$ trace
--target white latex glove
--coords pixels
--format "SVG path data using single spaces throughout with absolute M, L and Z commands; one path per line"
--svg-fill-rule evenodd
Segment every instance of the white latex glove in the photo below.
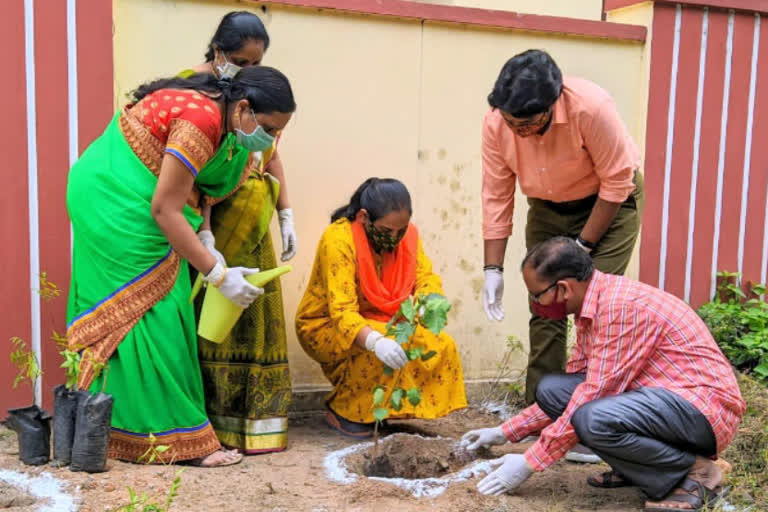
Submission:
M 283 251 L 281 257 L 281 261 L 285 262 L 293 258 L 297 251 L 297 240 L 293 218 L 293 213 L 291 207 L 278 211 L 278 216 L 282 238 L 282 243 Z
M 503 273 L 497 269 L 489 269 L 485 271 L 485 280 L 483 290 L 483 305 L 487 316 L 489 320 L 500 321 L 504 319 L 504 312 L 502 304 L 502 299 L 504 286 Z
M 405 352 L 397 342 L 377 332 L 373 331 L 366 337 L 365 345 L 367 350 L 374 352 L 377 358 L 390 368 L 399 369 L 403 367 L 408 362 L 408 358 Z
M 197 233 L 198 238 L 204 247 L 215 257 L 217 262 L 221 263 L 223 265 L 227 265 L 224 257 L 215 247 L 215 240 L 214 236 L 210 230 L 202 230 Z
M 482 480 L 477 486 L 478 490 L 481 494 L 492 495 L 499 495 L 515 490 L 533 474 L 533 470 L 528 465 L 523 455 L 519 454 L 509 454 L 489 462 L 493 466 L 500 466 Z
M 503 433 L 501 426 L 498 427 L 484 428 L 473 430 L 468 432 L 462 436 L 460 445 L 469 451 L 475 451 L 483 447 L 487 447 L 493 445 L 500 445 L 508 442 L 508 438 Z
M 222 294 L 241 308 L 246 308 L 258 297 L 264 293 L 263 289 L 252 285 L 244 278 L 246 276 L 258 273 L 260 269 L 240 267 L 226 268 L 218 261 L 209 274 L 204 277 L 204 281 L 212 284 L 217 287 Z

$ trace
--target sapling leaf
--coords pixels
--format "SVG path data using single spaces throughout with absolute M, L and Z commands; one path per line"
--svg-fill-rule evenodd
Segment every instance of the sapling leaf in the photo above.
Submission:
M 34 389 L 36 381 L 42 374 L 36 355 L 31 349 L 27 348 L 26 342 L 22 339 L 18 337 L 13 337 L 9 340 L 17 349 L 10 354 L 10 362 L 19 370 L 13 382 L 13 388 L 17 387 L 19 383 L 25 380 L 29 381 L 30 386 Z
M 402 408 L 402 400 L 405 394 L 405 390 L 401 388 L 397 388 L 393 390 L 390 401 L 393 409 L 396 411 L 400 411 Z
M 446 325 L 447 321 L 447 314 L 451 307 L 450 302 L 444 297 L 432 293 L 432 298 L 426 302 L 424 314 L 421 318 L 421 323 L 434 334 L 438 335 Z
M 446 297 L 441 294 L 437 293 L 430 293 L 430 294 L 423 296 L 422 303 L 425 305 L 429 302 L 436 299 L 446 299 Z
M 408 390 L 407 395 L 408 400 L 413 406 L 417 406 L 421 401 L 421 393 L 419 387 L 413 387 Z
M 47 272 L 40 272 L 39 277 L 40 289 L 37 290 L 38 293 L 43 300 L 47 302 L 59 296 L 60 295 L 60 291 L 57 285 L 47 279 Z
M 63 349 L 60 353 L 64 360 L 60 367 L 65 369 L 65 373 L 66 381 L 65 386 L 69 389 L 74 389 L 80 374 L 80 354 L 74 351 Z
M 383 403 L 385 396 L 385 392 L 383 387 L 379 386 L 378 386 L 374 389 L 373 394 L 373 406 L 377 406 Z
M 389 416 L 389 412 L 388 409 L 384 408 L 376 408 L 373 415 L 375 419 L 375 420 L 380 422 L 387 418 Z
M 384 365 L 383 370 L 383 374 L 386 376 L 391 376 L 394 374 L 394 370 L 391 367 Z
M 413 322 L 416 315 L 416 308 L 410 300 L 406 300 L 402 302 L 399 310 L 403 317 L 409 321 L 407 322 Z
M 415 326 L 408 322 L 403 321 L 397 324 L 395 328 L 395 341 L 402 345 L 409 342 L 415 331 Z
M 68 340 L 65 335 L 62 335 L 53 329 L 51 338 L 60 348 L 65 349 L 68 347 Z
M 421 355 L 421 360 L 423 361 L 427 361 L 436 355 L 437 355 L 437 352 L 433 350 L 431 350 L 425 353 L 426 354 Z
M 155 449 L 156 452 L 159 453 L 163 453 L 167 451 L 171 447 L 168 445 L 158 445 Z
M 415 347 L 406 351 L 409 360 L 412 361 L 419 358 L 422 354 L 424 349 L 422 348 L 424 347 Z

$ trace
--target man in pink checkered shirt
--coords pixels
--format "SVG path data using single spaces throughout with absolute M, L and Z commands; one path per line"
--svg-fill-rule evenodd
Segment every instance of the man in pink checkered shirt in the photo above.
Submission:
M 558 236 L 534 247 L 523 260 L 522 271 L 534 310 L 543 317 L 562 318 L 574 313 L 578 337 L 564 374 L 548 375 L 538 384 L 535 403 L 498 427 L 467 432 L 462 441 L 471 450 L 488 445 L 519 441 L 529 435 L 540 432 L 540 438 L 522 455 L 512 453 L 496 461 L 501 466 L 479 483 L 478 489 L 485 494 L 501 494 L 515 489 L 533 473 L 548 468 L 579 442 L 591 449 L 611 466 L 612 470 L 588 479 L 589 484 L 603 488 L 635 485 L 647 494 L 646 511 L 697 510 L 719 496 L 723 476 L 714 461 L 733 439 L 746 408 L 731 367 L 700 318 L 686 303 L 659 289 L 619 276 L 604 274 L 594 269 L 591 258 L 574 240 Z

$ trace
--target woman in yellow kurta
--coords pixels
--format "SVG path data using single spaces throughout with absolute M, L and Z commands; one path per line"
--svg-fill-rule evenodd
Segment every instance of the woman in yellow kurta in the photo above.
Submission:
M 443 293 L 440 278 L 433 271 L 415 227 L 410 222 L 412 210 L 410 196 L 405 186 L 397 180 L 370 178 L 359 187 L 348 204 L 335 212 L 319 243 L 309 284 L 297 311 L 296 326 L 298 338 L 306 353 L 319 363 L 334 388 L 328 397 L 326 419 L 329 425 L 344 434 L 360 437 L 372 436 L 373 422 L 372 390 L 378 385 L 391 386 L 394 376 L 383 375 L 384 365 L 401 370 L 399 386 L 407 389 L 415 385 L 421 389 L 422 401 L 417 407 L 405 402 L 400 412 L 390 411 L 390 418 L 437 418 L 466 406 L 462 369 L 454 339 L 445 333 L 436 336 L 419 325 L 412 340 L 427 351 L 433 350 L 438 354 L 426 361 L 417 359 L 408 363 L 403 349 L 392 339 L 384 336 L 387 321 L 401 301 L 412 295 Z

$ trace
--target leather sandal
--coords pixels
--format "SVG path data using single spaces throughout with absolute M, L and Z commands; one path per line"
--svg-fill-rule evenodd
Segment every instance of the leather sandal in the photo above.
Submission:
M 682 489 L 686 493 L 678 493 L 672 492 L 667 497 L 653 505 L 645 507 L 643 512 L 680 512 L 699 511 L 707 507 L 711 507 L 727 495 L 729 489 L 722 486 L 718 486 L 713 489 L 709 489 L 699 482 L 698 482 L 687 477 L 677 489 Z M 667 504 L 682 503 L 689 504 L 692 508 L 670 507 L 657 506 L 663 503 Z

